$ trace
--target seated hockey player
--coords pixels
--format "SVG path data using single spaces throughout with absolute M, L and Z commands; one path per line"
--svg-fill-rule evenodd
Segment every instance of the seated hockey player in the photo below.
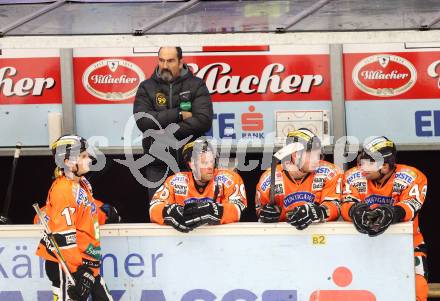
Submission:
M 335 221 L 339 216 L 339 204 L 341 197 L 341 189 L 342 173 L 338 167 L 328 162 L 321 160 L 321 141 L 314 133 L 307 129 L 302 128 L 288 133 L 286 141 L 286 149 L 294 143 L 300 146 L 290 154 L 289 152 L 281 164 L 273 165 L 277 167 L 272 173 L 276 176 L 271 180 L 271 169 L 266 170 L 262 175 L 256 189 L 256 207 L 259 221 L 266 223 L 285 221 L 300 230 L 307 228 L 313 222 Z
M 99 224 L 101 203 L 97 202 L 93 197 L 90 184 L 83 176 L 90 170 L 91 160 L 87 151 L 87 142 L 84 138 L 73 135 L 61 136 L 51 147 L 56 164 L 60 171 L 49 191 L 45 208 L 45 216 L 49 229 L 53 234 L 68 268 L 75 281 L 75 285 L 71 284 L 55 254 L 55 250 L 44 233 L 37 250 L 36 254 L 46 260 L 45 265 L 46 273 L 52 284 L 54 299 L 59 301 L 68 300 L 87 300 L 90 295 L 93 301 L 104 301 L 113 300 L 100 273 L 101 250 L 100 245 Z M 112 217 L 119 220 L 119 217 Z
M 164 184 L 155 193 L 150 203 L 150 217 L 152 222 L 169 225 L 181 232 L 188 232 L 196 227 L 205 224 L 215 225 L 238 222 L 247 204 L 245 188 L 241 177 L 235 172 L 217 168 L 217 155 L 215 150 L 206 139 L 198 139 L 185 145 L 182 152 L 183 159 L 190 168 L 191 172 L 180 172 L 167 178 Z
M 427 189 L 427 180 L 424 174 L 416 168 L 396 163 L 396 151 L 395 144 L 386 137 L 371 137 L 364 142 L 362 151 L 358 157 L 357 167 L 352 168 L 345 173 L 343 199 L 341 210 L 343 220 L 352 221 L 359 232 L 374 236 L 380 235 L 393 223 L 413 221 L 414 231 L 414 245 L 416 284 L 416 296 L 418 301 L 426 301 L 428 292 L 426 249 L 422 234 L 419 229 L 418 214 L 425 200 Z

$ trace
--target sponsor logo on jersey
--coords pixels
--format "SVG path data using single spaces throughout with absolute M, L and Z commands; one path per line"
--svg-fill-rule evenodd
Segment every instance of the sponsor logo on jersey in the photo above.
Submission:
M 324 175 L 329 177 L 330 178 L 334 176 L 335 175 L 335 171 L 332 169 L 328 167 L 324 166 L 319 166 L 315 171 L 316 174 Z
M 88 255 L 98 260 L 102 259 L 101 258 L 101 248 L 99 246 L 95 247 L 91 244 L 89 244 L 84 252 Z
M 367 184 L 366 180 L 356 180 L 358 181 L 354 181 L 351 185 L 357 189 L 359 193 L 364 194 L 367 192 Z
M 400 179 L 404 181 L 409 184 L 410 184 L 414 181 L 417 176 L 417 174 L 413 171 L 409 169 L 405 169 L 400 171 L 395 174 L 395 179 Z
M 77 240 L 76 233 L 74 234 L 65 235 L 66 243 L 68 245 L 76 244 Z
M 193 197 L 193 198 L 186 199 L 184 202 L 184 204 L 198 203 L 207 202 L 213 202 L 213 200 L 212 199 L 208 197 L 196 198 Z
M 266 191 L 270 186 L 270 178 L 271 178 L 269 174 L 264 180 L 262 184 L 260 186 L 261 190 Z
M 401 193 L 408 185 L 408 184 L 400 182 L 401 181 L 395 180 L 393 184 L 393 193 L 400 194 L 401 194 Z
M 283 194 L 284 194 L 284 187 L 282 183 L 279 183 L 275 185 L 275 193 L 276 195 Z
M 278 193 L 282 193 L 283 189 L 283 186 L 282 175 L 278 170 L 275 174 L 275 181 L 276 185 L 275 186 L 277 190 L 277 186 L 280 192 L 276 192 Z M 266 191 L 270 186 L 270 177 L 271 179 L 270 173 L 269 173 L 260 186 L 263 191 Z
M 363 92 L 377 97 L 390 97 L 399 95 L 406 92 L 413 87 L 417 79 L 417 72 L 413 64 L 404 58 L 396 55 L 386 54 L 377 54 L 365 58 L 358 63 L 354 68 L 352 74 L 353 83 Z
M 140 67 L 132 62 L 122 59 L 111 58 L 98 61 L 89 66 L 84 72 L 82 78 L 82 83 L 87 92 L 98 98 L 109 101 L 119 101 L 126 100 L 132 97 L 136 94 L 138 86 L 145 78 L 144 74 Z
M 87 195 L 87 192 L 81 187 L 79 187 L 78 191 L 77 189 L 76 203 L 79 205 L 81 205 L 87 208 L 88 207 L 90 206 L 91 208 L 91 215 L 95 214 L 96 212 L 96 205 L 95 203 L 90 201 Z
M 325 182 L 326 177 L 324 176 L 315 176 L 313 180 L 312 186 L 312 190 L 316 191 L 318 190 L 322 190 L 323 187 Z
M 352 184 L 353 181 L 361 179 L 363 180 L 365 179 L 362 175 L 360 171 L 357 171 L 349 175 L 346 179 L 346 180 L 348 184 Z
M 221 174 L 216 176 L 215 180 L 223 184 L 227 187 L 230 187 L 233 183 L 233 181 L 231 177 L 227 175 L 223 174 Z
M 173 185 L 177 184 L 175 183 L 184 184 L 188 184 L 189 181 L 187 176 L 183 174 L 176 174 L 171 180 L 170 184 Z
M 188 187 L 186 185 L 176 184 L 174 186 L 173 184 L 175 194 L 178 195 L 186 196 L 188 192 Z
M 393 205 L 394 202 L 391 196 L 386 196 L 373 194 L 365 198 L 365 202 L 369 205 L 377 204 L 380 205 Z
M 405 171 L 396 172 L 393 184 L 393 192 L 399 194 L 411 184 L 414 180 L 416 176 L 414 172 L 409 170 L 405 170 Z
M 288 207 L 293 204 L 299 202 L 304 202 L 313 203 L 315 199 L 315 195 L 309 192 L 296 192 L 291 194 L 290 194 L 285 197 L 283 202 L 285 207 Z

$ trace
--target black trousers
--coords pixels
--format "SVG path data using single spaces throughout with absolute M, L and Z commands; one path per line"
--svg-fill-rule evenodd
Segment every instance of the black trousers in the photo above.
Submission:
M 46 274 L 52 283 L 52 289 L 54 297 L 54 300 L 61 301 L 74 301 L 74 299 L 70 298 L 67 291 L 68 285 L 68 281 L 66 276 L 59 263 L 46 260 L 45 265 Z M 94 287 L 91 292 L 92 301 L 114 301 L 108 289 L 107 288 L 103 278 L 99 274 L 95 279 Z

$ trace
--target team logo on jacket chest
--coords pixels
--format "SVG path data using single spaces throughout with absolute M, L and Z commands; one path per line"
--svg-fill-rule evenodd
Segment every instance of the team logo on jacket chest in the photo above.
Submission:
M 82 78 L 82 83 L 85 89 L 93 96 L 108 101 L 120 101 L 129 99 L 136 94 L 138 86 L 145 78 L 144 74 L 141 68 L 132 62 L 122 59 L 111 58 L 98 61 L 89 66 L 84 72 Z
M 167 104 L 167 100 L 165 94 L 161 92 L 157 92 L 155 96 L 157 105 L 160 106 L 165 106 Z

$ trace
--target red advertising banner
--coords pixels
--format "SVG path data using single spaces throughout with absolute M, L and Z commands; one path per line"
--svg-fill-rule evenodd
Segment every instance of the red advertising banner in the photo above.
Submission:
M 61 88 L 60 65 L 60 57 L 36 57 L 34 58 L 0 58 L 0 105 L 11 104 L 61 104 Z
M 234 55 L 225 53 L 221 55 L 184 56 L 184 59 L 196 76 L 204 79 L 211 93 L 214 102 L 267 101 L 303 101 L 316 100 L 327 101 L 331 100 L 329 54 L 312 54 L 308 55 L 298 54 L 282 54 Z M 77 104 L 133 103 L 138 84 L 145 79 L 150 77 L 157 65 L 157 56 L 115 57 L 74 57 L 75 94 Z
M 411 52 L 406 52 L 361 53 L 344 53 L 344 70 L 345 90 L 346 100 L 391 100 L 414 99 L 440 99 L 440 83 L 439 79 L 440 71 L 440 51 L 429 51 Z

